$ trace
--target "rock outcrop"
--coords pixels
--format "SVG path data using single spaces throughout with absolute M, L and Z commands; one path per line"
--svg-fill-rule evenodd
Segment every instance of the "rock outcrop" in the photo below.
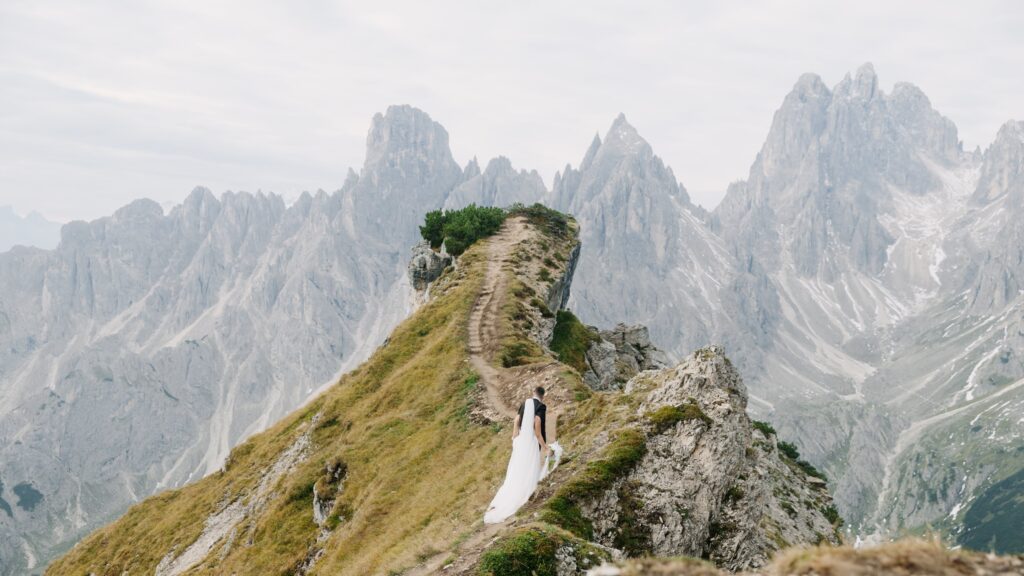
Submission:
M 641 371 L 668 367 L 668 358 L 666 354 L 651 343 L 648 328 L 641 325 L 627 326 L 621 323 L 611 329 L 598 331 L 592 328 L 598 334 L 586 351 L 587 370 L 583 374 L 584 382 L 593 389 L 607 391 L 621 388 L 631 378 Z
M 591 524 L 595 543 L 624 551 L 627 555 L 688 556 L 708 559 L 724 569 L 736 571 L 764 566 L 774 551 L 794 544 L 839 543 L 832 502 L 823 482 L 777 450 L 775 434 L 755 429 L 746 413 L 747 391 L 739 375 L 718 346 L 700 349 L 673 368 L 641 373 L 628 382 L 623 393 L 638 400 L 634 420 L 642 424 L 645 436 L 643 455 L 613 482 L 576 502 L 584 518 Z
M 449 254 L 433 250 L 427 241 L 421 241 L 412 250 L 412 256 L 409 262 L 408 269 L 409 278 L 414 289 L 421 292 L 426 289 L 428 285 L 439 277 L 447 266 L 452 263 L 452 258 Z

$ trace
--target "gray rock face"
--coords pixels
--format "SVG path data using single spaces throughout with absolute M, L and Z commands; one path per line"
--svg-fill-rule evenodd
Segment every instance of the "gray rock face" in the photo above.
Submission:
M 409 278 L 414 289 L 418 291 L 425 290 L 429 284 L 439 277 L 447 266 L 452 263 L 452 257 L 446 253 L 436 252 L 432 249 L 427 241 L 422 241 L 413 248 L 412 255 L 408 267 Z
M 636 467 L 614 485 L 580 508 L 592 523 L 597 543 L 615 548 L 628 543 L 630 555 L 688 556 L 707 558 L 726 570 L 743 570 L 765 565 L 771 554 L 782 546 L 839 541 L 825 511 L 832 503 L 824 487 L 778 453 L 774 439 L 754 430 L 746 413 L 746 389 L 740 377 L 719 347 L 700 349 L 674 368 L 642 373 L 628 382 L 625 392 L 645 395 L 638 412 L 644 414 L 671 407 L 689 407 L 688 416 L 649 433 L 646 453 Z
M 599 339 L 591 343 L 586 355 L 588 369 L 583 375 L 584 382 L 596 390 L 609 390 L 620 389 L 626 382 L 640 371 L 665 368 L 668 364 L 668 359 L 664 352 L 652 345 L 647 328 L 641 325 L 627 326 L 621 323 L 609 330 L 598 331 Z
M 582 251 L 570 305 L 587 323 L 606 326 L 622 321 L 649 326 L 654 340 L 671 346 L 673 352 L 689 351 L 707 343 L 709 335 L 719 335 L 717 326 L 732 323 L 723 317 L 722 308 L 706 306 L 708 300 L 716 300 L 721 285 L 731 282 L 736 268 L 725 244 L 702 222 L 703 211 L 690 203 L 688 196 L 675 177 L 622 115 L 616 119 L 603 141 L 596 136 L 578 169 L 568 167 L 554 178 L 553 207 L 574 214 L 581 226 Z
M 573 283 L 573 279 L 580 260 L 581 248 L 581 244 L 576 244 L 568 254 L 565 273 L 553 281 L 548 290 L 545 302 L 550 311 L 556 312 L 566 308 L 572 293 L 571 288 Z
M 517 203 L 531 205 L 544 199 L 548 193 L 543 181 L 537 171 L 514 170 L 510 161 L 503 156 L 490 160 L 482 174 L 475 159 L 466 167 L 463 173 L 464 182 L 454 189 L 446 200 L 445 208 L 458 209 L 473 203 L 490 206 L 507 207 Z
M 40 570 L 50 557 L 145 496 L 215 471 L 236 443 L 279 419 L 368 355 L 414 305 L 406 263 L 425 210 L 441 207 L 465 178 L 452 158 L 444 129 L 419 110 L 402 105 L 374 118 L 367 140 L 367 159 L 358 175 L 352 171 L 339 192 L 304 194 L 290 207 L 274 194 L 227 193 L 219 198 L 200 188 L 167 214 L 154 202 L 140 199 L 104 219 L 64 225 L 59 248 L 51 251 L 21 248 L 0 254 L 0 481 L 11 512 L 0 506 L 0 574 L 6 576 Z M 511 166 L 505 160 L 495 163 L 493 182 L 503 183 Z M 30 496 L 21 508 L 13 487 Z M 485 202 L 466 192 L 465 201 Z

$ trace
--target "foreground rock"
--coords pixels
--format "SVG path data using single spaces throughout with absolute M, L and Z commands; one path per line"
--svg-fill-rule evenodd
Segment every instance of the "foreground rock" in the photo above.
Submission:
M 938 543 L 918 540 L 904 540 L 869 549 L 856 550 L 849 547 L 835 548 L 826 547 L 788 552 L 778 557 L 770 566 L 758 571 L 744 574 L 770 576 L 826 574 L 846 574 L 884 576 L 900 576 L 910 574 L 945 575 L 1018 575 L 1024 572 L 1024 556 L 1003 556 L 951 550 Z M 727 574 L 706 563 L 689 559 L 646 559 L 602 566 L 587 573 L 591 576 L 716 576 Z

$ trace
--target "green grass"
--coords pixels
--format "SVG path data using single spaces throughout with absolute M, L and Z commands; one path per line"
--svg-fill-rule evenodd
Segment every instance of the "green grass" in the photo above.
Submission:
M 524 365 L 531 363 L 537 358 L 543 355 L 543 352 L 537 344 L 531 340 L 520 337 L 510 337 L 504 341 L 499 355 L 500 361 L 503 367 L 508 368 Z
M 531 299 L 530 304 L 536 308 L 540 311 L 542 317 L 547 318 L 555 317 L 554 315 L 544 301 L 537 297 Z
M 707 427 L 713 422 L 701 409 L 696 403 L 690 402 L 674 406 L 670 405 L 663 406 L 647 414 L 647 418 L 653 425 L 655 434 L 661 434 L 676 426 L 680 422 L 697 420 L 703 422 Z
M 500 539 L 483 554 L 477 568 L 478 576 L 556 576 L 558 572 L 558 561 L 556 554 L 560 549 L 570 550 L 577 565 L 582 568 L 599 565 L 602 561 L 610 560 L 610 554 L 576 538 L 570 534 L 551 526 L 533 525 L 522 528 Z
M 478 571 L 481 576 L 555 576 L 557 572 L 557 562 L 555 554 L 563 539 L 549 531 L 535 528 L 520 531 L 499 541 L 483 555 L 479 564 Z
M 511 216 L 521 216 L 549 236 L 560 237 L 566 237 L 577 230 L 576 224 L 572 217 L 537 203 L 528 207 L 517 203 L 510 207 L 508 211 Z
M 550 348 L 561 362 L 573 367 L 582 374 L 587 369 L 586 360 L 586 353 L 592 343 L 598 340 L 598 336 L 578 320 L 573 313 L 567 310 L 561 310 L 556 313 L 556 322 L 553 332 Z

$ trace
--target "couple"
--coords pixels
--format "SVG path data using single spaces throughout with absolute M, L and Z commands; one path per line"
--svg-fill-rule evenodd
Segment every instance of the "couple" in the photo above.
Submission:
M 485 523 L 490 524 L 502 522 L 513 514 L 528 501 L 536 488 L 539 481 L 547 474 L 548 460 L 541 457 L 547 457 L 554 448 L 556 467 L 561 453 L 561 448 L 556 441 L 549 447 L 546 434 L 546 418 L 547 406 L 542 402 L 545 392 L 544 387 L 536 387 L 534 396 L 520 406 L 513 430 L 513 447 L 504 482 L 493 499 L 484 516 Z

